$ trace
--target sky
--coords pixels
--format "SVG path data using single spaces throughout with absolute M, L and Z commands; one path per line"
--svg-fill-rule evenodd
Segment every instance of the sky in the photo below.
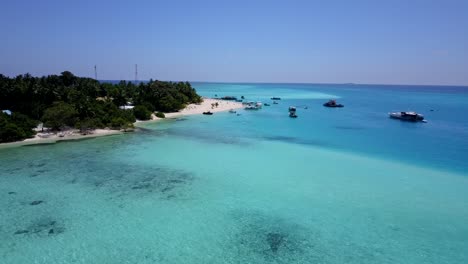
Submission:
M 314 83 L 426 84 L 433 85 L 468 85 L 468 0 L 343 0 L 313 1 L 237 0 L 233 1 L 211 0 L 163 1 L 156 0 L 112 1 L 17 0 L 1 2 L 0 73 L 10 76 L 27 73 L 37 76 L 56 74 L 68 70 L 79 76 L 94 77 L 94 65 L 97 65 L 98 80 L 133 80 L 135 76 L 135 64 L 138 64 L 138 80 L 154 79 L 180 81 Z

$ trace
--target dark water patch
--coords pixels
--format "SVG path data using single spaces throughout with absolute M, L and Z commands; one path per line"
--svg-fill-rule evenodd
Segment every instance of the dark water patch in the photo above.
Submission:
M 233 236 L 232 246 L 235 254 L 234 258 L 244 260 L 248 262 L 253 260 L 262 263 L 328 263 L 331 254 L 323 246 L 321 242 L 321 237 L 318 231 L 310 229 L 290 221 L 271 215 L 264 214 L 256 212 L 236 212 L 233 216 L 237 226 L 238 233 Z
M 30 178 L 34 178 L 44 174 L 45 173 L 50 171 L 51 170 L 44 169 L 40 169 L 38 170 L 32 171 L 29 175 Z
M 174 189 L 174 186 L 168 186 L 164 187 L 162 190 L 161 188 L 161 192 L 165 193 L 166 192 L 170 191 Z
M 368 264 L 373 263 L 397 263 L 393 250 L 387 249 L 394 246 L 393 242 L 381 243 L 382 239 L 387 239 L 379 235 L 374 237 L 368 233 L 364 239 L 355 230 L 337 227 L 338 231 L 331 234 L 329 230 L 323 234 L 322 225 L 315 225 L 307 220 L 307 226 L 291 219 L 257 211 L 234 211 L 232 214 L 234 235 L 228 236 L 232 239 L 227 242 L 227 249 L 237 263 L 358 263 Z
M 186 188 L 190 187 L 195 177 L 191 172 L 154 165 L 147 166 L 134 164 L 110 162 L 102 163 L 95 161 L 90 161 L 82 166 L 79 163 L 72 167 L 71 176 L 67 182 L 71 184 L 82 184 L 90 187 L 97 191 L 109 194 L 111 199 L 118 197 L 134 196 L 158 195 L 162 198 L 172 195 L 179 196 L 183 196 L 185 192 Z
M 16 167 L 9 169 L 8 172 L 11 173 L 15 173 L 15 172 L 23 170 L 23 167 Z
M 145 184 L 141 184 L 134 186 L 133 186 L 130 188 L 134 190 L 147 189 L 151 187 L 151 184 L 147 183 L 143 183 Z
M 334 128 L 342 130 L 364 130 L 365 128 L 366 127 L 356 126 L 334 126 Z
M 284 241 L 286 236 L 284 234 L 276 233 L 268 233 L 266 239 L 266 240 L 270 246 L 271 251 L 273 252 L 277 252 L 279 248 Z
M 286 136 L 265 136 L 264 139 L 272 141 L 278 141 L 293 142 L 297 142 L 298 138 L 294 137 Z
M 154 170 L 154 172 L 140 179 L 138 177 L 134 177 L 131 182 L 131 190 L 139 192 L 144 192 L 159 193 L 167 197 L 171 196 L 176 196 L 178 193 L 178 189 L 190 185 L 194 178 L 194 176 L 190 173 L 185 172 L 176 170 L 171 170 L 160 168 Z
M 20 146 L 22 147 L 33 148 L 45 146 L 50 145 L 54 145 L 59 142 L 46 142 L 42 143 L 37 143 L 25 145 Z
M 140 135 L 146 135 L 161 136 L 167 134 L 165 130 L 159 129 L 151 129 L 140 127 L 139 129 L 138 127 L 137 133 Z
M 325 141 L 308 139 L 304 139 L 296 137 L 286 136 L 266 136 L 262 137 L 262 139 L 270 141 L 276 141 L 288 143 L 304 145 L 322 147 L 331 147 L 334 146 L 330 143 Z
M 249 145 L 249 143 L 231 135 L 227 135 L 218 133 L 214 130 L 215 131 L 198 131 L 191 129 L 192 130 L 177 128 L 171 128 L 166 130 L 169 135 L 186 138 L 201 141 L 205 143 L 216 144 L 222 144 L 235 145 L 244 146 Z
M 53 220 L 46 218 L 42 219 L 40 219 L 34 222 L 27 228 L 31 233 L 35 233 L 48 234 L 51 229 L 52 229 L 56 230 L 54 234 L 59 234 L 64 232 L 64 228 L 59 224 L 58 224 L 56 220 Z
M 9 196 L 10 195 L 18 194 L 16 192 L 12 191 L 8 192 Z
M 45 166 L 47 164 L 44 162 L 32 162 L 27 165 L 30 168 L 40 168 Z
M 182 121 L 186 121 L 190 119 L 187 118 L 178 118 L 175 120 L 179 122 Z
M 37 200 L 32 202 L 29 204 L 33 206 L 41 204 L 44 202 L 41 200 Z
M 29 232 L 29 230 L 18 230 L 14 232 L 15 235 L 24 234 L 30 233 Z
M 48 234 L 49 235 L 55 235 L 63 233 L 65 231 L 64 228 L 60 227 L 57 227 L 49 229 Z
M 14 232 L 15 235 L 29 235 L 46 236 L 57 235 L 62 233 L 66 230 L 65 229 L 62 224 L 50 218 L 41 218 L 32 222 L 28 227 L 24 229 L 20 229 Z

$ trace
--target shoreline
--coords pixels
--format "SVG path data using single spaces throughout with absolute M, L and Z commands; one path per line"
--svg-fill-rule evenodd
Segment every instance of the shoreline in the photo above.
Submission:
M 105 136 L 118 135 L 125 133 L 119 130 L 103 129 L 98 129 L 94 130 L 89 134 L 83 135 L 78 132 L 80 131 L 73 129 L 75 130 L 68 130 L 61 133 L 66 134 L 62 137 L 59 136 L 60 133 L 52 133 L 47 137 L 40 137 L 37 133 L 33 138 L 29 138 L 21 141 L 10 142 L 4 143 L 0 143 L 0 149 L 7 148 L 17 147 L 31 145 L 51 144 L 63 141 L 69 141 L 76 140 L 93 138 Z
M 165 118 L 159 118 L 152 114 L 152 119 L 148 120 L 137 120 L 134 124 L 136 127 L 139 124 L 143 124 L 147 123 L 173 119 L 183 116 L 204 114 L 202 113 L 209 111 L 213 113 L 222 112 L 228 111 L 232 109 L 236 110 L 237 109 L 243 108 L 242 103 L 233 101 L 229 101 L 225 100 L 208 98 L 203 98 L 203 102 L 200 104 L 189 104 L 183 109 L 178 112 L 165 113 Z M 212 104 L 214 104 L 218 102 L 218 106 L 212 107 Z
M 73 129 L 55 133 L 46 133 L 48 134 L 40 133 L 36 134 L 33 138 L 29 138 L 21 141 L 10 142 L 4 143 L 0 143 L 0 149 L 24 146 L 29 145 L 51 144 L 63 141 L 68 141 L 93 138 L 105 136 L 118 135 L 124 134 L 125 132 L 120 130 L 102 129 L 98 129 L 92 130 L 90 134 L 83 135 L 76 129 Z M 168 119 L 173 119 L 181 116 L 203 114 L 203 112 L 210 111 L 214 113 L 228 111 L 231 109 L 238 109 L 243 107 L 242 103 L 217 99 L 203 98 L 203 102 L 200 104 L 190 104 L 178 112 L 165 113 L 165 118 L 159 118 L 152 114 L 152 120 L 138 120 L 133 124 L 136 128 L 139 124 L 143 124 L 151 122 L 156 122 Z M 214 106 L 215 103 L 219 103 L 217 107 Z M 59 134 L 63 134 L 63 136 L 59 136 Z

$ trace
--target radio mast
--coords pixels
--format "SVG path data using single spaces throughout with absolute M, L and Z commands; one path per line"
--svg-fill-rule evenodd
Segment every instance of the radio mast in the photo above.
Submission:
M 97 67 L 95 64 L 94 68 L 95 80 L 97 80 Z
M 137 64 L 135 64 L 135 83 L 139 82 L 138 81 L 138 71 Z

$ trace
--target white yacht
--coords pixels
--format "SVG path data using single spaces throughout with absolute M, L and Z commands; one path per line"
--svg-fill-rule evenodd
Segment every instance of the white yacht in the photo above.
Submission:
M 424 116 L 415 112 L 408 112 L 403 111 L 399 112 L 395 112 L 389 113 L 390 118 L 398 119 L 406 121 L 419 122 L 417 121 L 426 122 Z

